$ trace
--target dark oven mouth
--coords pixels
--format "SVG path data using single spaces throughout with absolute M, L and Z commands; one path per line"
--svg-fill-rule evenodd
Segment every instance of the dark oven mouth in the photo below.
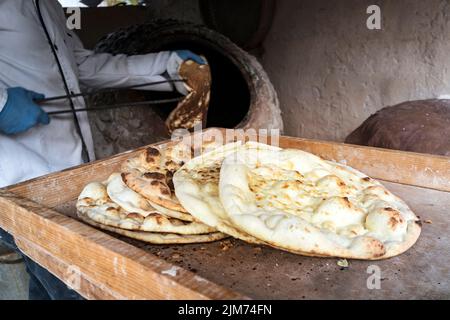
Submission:
M 250 90 L 244 70 L 242 70 L 225 54 L 207 44 L 193 41 L 181 41 L 164 45 L 160 50 L 177 50 L 186 49 L 202 55 L 207 59 L 210 66 L 212 82 L 211 85 L 211 94 L 206 127 L 216 127 L 233 128 L 239 125 L 247 115 L 249 111 L 251 100 L 251 95 Z M 175 103 L 171 105 L 157 106 L 153 107 L 163 118 L 167 118 L 170 113 L 176 106 Z M 145 92 L 144 95 L 146 99 L 152 99 L 172 97 L 177 94 L 171 93 Z

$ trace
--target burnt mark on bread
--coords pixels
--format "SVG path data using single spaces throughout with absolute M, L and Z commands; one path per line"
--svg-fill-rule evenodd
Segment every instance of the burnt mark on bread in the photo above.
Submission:
M 173 180 L 172 179 L 168 179 L 167 181 L 167 185 L 172 192 L 176 191 L 175 190 L 175 186 L 174 188 Z
M 348 197 L 344 197 L 342 198 L 344 201 L 346 206 L 350 208 L 352 207 L 352 205 Z
M 148 215 L 147 218 L 154 218 L 156 222 L 158 225 L 162 225 L 163 223 L 164 218 L 166 218 L 161 215 L 162 214 L 156 213 L 152 213 Z
M 154 148 L 155 147 L 150 147 L 146 149 L 146 151 L 147 155 L 152 156 L 160 156 L 161 154 L 158 149 Z
M 161 188 L 161 194 L 165 195 L 170 196 L 171 194 L 170 190 L 165 186 L 163 187 L 165 188 Z
M 386 253 L 386 249 L 384 245 L 379 241 L 374 239 L 374 241 L 372 241 L 372 245 L 375 250 L 375 252 L 373 255 L 373 257 L 378 258 L 384 256 Z
M 128 173 L 121 173 L 121 178 L 124 184 L 125 183 L 126 184 L 127 183 L 127 179 Z
M 162 195 L 166 195 L 169 196 L 171 195 L 171 191 L 169 187 L 165 183 L 161 181 L 154 180 L 150 182 L 151 186 L 159 188 L 159 190 Z
M 167 171 L 166 175 L 166 179 L 172 179 L 174 174 L 174 171 Z
M 146 172 L 145 174 L 144 172 L 144 177 L 148 179 L 158 180 L 162 180 L 163 182 L 166 178 L 167 177 L 163 174 L 158 172 Z
M 129 213 L 127 216 L 126 215 L 127 219 L 129 219 L 141 221 L 143 221 L 144 217 L 138 213 L 134 212 Z
M 177 163 L 176 162 L 172 160 L 169 160 L 165 162 L 165 166 L 168 168 L 172 166 L 172 167 L 177 166 Z
M 161 154 L 158 149 L 151 147 L 150 147 L 146 149 L 146 154 L 145 158 L 147 162 L 151 163 L 155 162 L 155 157 L 159 157 Z
M 404 223 L 404 219 L 403 218 L 395 209 L 389 208 L 389 209 L 391 210 L 387 210 L 388 208 L 384 208 L 389 212 L 390 212 L 390 217 L 388 223 L 389 226 L 393 229 L 394 229 L 398 226 L 397 225 Z

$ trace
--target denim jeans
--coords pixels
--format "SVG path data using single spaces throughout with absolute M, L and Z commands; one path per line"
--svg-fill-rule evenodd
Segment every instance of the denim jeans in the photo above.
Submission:
M 26 269 L 30 277 L 29 286 L 29 300 L 82 300 L 83 298 L 76 292 L 68 288 L 63 282 L 29 258 L 18 249 L 12 236 L 4 230 L 0 228 L 0 241 L 8 247 L 17 252 L 23 257 Z

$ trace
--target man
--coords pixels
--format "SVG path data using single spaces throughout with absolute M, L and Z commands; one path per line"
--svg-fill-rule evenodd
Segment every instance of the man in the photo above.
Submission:
M 167 51 L 145 55 L 135 56 L 100 54 L 84 49 L 78 37 L 66 27 L 66 20 L 63 10 L 57 0 L 0 0 L 0 187 L 6 186 L 83 163 L 95 159 L 92 136 L 86 113 L 62 115 L 49 118 L 47 112 L 70 108 L 75 109 L 86 107 L 83 98 L 76 98 L 39 105 L 35 101 L 40 98 L 81 92 L 88 88 L 93 89 L 105 87 L 112 88 L 177 78 L 178 67 L 185 60 L 190 59 L 203 64 L 202 58 L 187 50 L 171 52 Z M 24 256 L 31 277 L 30 290 L 30 298 L 78 298 L 76 294 L 70 291 L 60 282 L 46 271 Z M 166 83 L 146 88 L 153 90 L 173 90 L 172 84 Z M 14 248 L 13 238 L 0 228 L 0 237 Z M 185 94 L 183 86 L 177 85 L 177 90 Z

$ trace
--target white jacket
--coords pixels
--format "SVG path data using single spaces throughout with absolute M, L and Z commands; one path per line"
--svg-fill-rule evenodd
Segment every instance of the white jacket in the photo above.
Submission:
M 40 21 L 36 6 L 40 6 L 43 19 L 53 44 L 57 49 L 57 53 L 70 91 L 77 93 L 88 88 L 115 87 L 164 80 L 163 74 L 166 70 L 171 54 L 167 52 L 129 57 L 122 55 L 96 54 L 84 48 L 75 34 L 67 29 L 64 12 L 57 0 L 0 0 L 0 112 L 7 99 L 6 88 L 18 86 L 44 94 L 48 97 L 66 94 L 57 64 Z M 51 117 L 50 125 L 40 125 L 20 134 L 11 136 L 0 134 L 0 187 L 12 184 L 55 171 L 82 164 L 82 150 L 81 139 L 77 133 L 72 114 Z M 94 159 L 93 142 L 86 113 L 78 113 L 79 122 L 91 159 Z M 62 109 L 70 109 L 70 103 L 62 100 L 42 106 L 47 112 Z M 170 83 L 152 87 L 153 90 L 172 90 Z M 85 108 L 84 98 L 74 99 L 75 108 Z

